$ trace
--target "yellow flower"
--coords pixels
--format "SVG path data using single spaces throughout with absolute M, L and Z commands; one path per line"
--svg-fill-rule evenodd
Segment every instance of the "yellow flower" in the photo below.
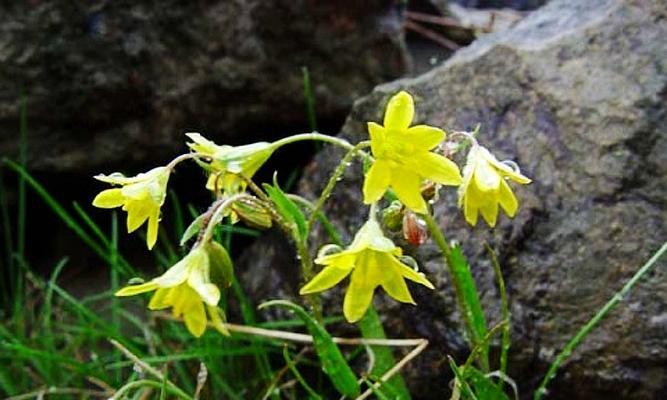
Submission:
M 406 284 L 405 279 L 419 283 L 433 290 L 433 285 L 420 273 L 400 262 L 398 258 L 402 255 L 402 251 L 389 239 L 385 237 L 376 221 L 371 219 L 359 230 L 350 246 L 345 250 L 335 254 L 326 255 L 321 253 L 315 262 L 326 267 L 299 291 L 303 295 L 322 291 L 333 287 L 351 273 L 350 283 L 345 296 L 343 309 L 346 319 L 350 322 L 355 322 L 362 318 L 370 304 L 376 287 L 382 286 L 389 296 L 401 302 L 415 304 Z
M 412 96 L 405 91 L 401 91 L 390 99 L 385 114 L 383 126 L 373 122 L 368 123 L 372 153 L 376 160 L 366 174 L 363 190 L 365 203 L 370 204 L 380 199 L 390 186 L 400 201 L 409 208 L 418 213 L 427 213 L 427 206 L 421 194 L 420 187 L 423 180 L 428 180 L 445 185 L 460 185 L 462 181 L 458 166 L 449 159 L 430 151 L 443 141 L 446 135 L 444 131 L 435 127 L 424 125 L 410 126 L 414 115 L 414 106 Z
M 127 222 L 127 229 L 129 233 L 134 232 L 148 219 L 147 244 L 150 250 L 155 244 L 157 239 L 160 208 L 165 201 L 167 184 L 170 171 L 165 167 L 159 167 L 133 177 L 126 177 L 119 173 L 108 175 L 98 175 L 93 178 L 114 185 L 119 185 L 123 187 L 104 190 L 95 197 L 92 204 L 97 207 L 104 208 L 115 208 L 120 206 L 128 213 Z
M 518 202 L 506 180 L 510 179 L 521 184 L 529 184 L 531 180 L 504 163 L 499 162 L 485 147 L 474 144 L 469 152 L 463 172 L 463 183 L 459 189 L 459 207 L 463 207 L 465 219 L 470 225 L 476 226 L 479 212 L 490 227 L 494 227 L 496 223 L 500 205 L 505 211 L 509 217 L 514 217 L 518 208 Z
M 272 154 L 275 148 L 271 143 L 261 142 L 235 147 L 226 145 L 220 146 L 196 133 L 185 134 L 194 142 L 187 144 L 191 149 L 196 152 L 211 158 L 209 165 L 210 173 L 206 186 L 210 191 L 222 191 L 230 195 L 244 191 L 247 185 L 243 177 L 251 178 Z
M 116 292 L 115 296 L 130 296 L 155 290 L 154 294 L 147 307 L 152 310 L 158 310 L 171 307 L 174 317 L 183 317 L 187 328 L 194 336 L 199 337 L 204 333 L 207 323 L 206 308 L 212 321 L 217 326 L 221 321 L 219 311 L 216 306 L 221 296 L 219 288 L 210 281 L 210 272 L 209 255 L 204 246 L 198 246 L 185 257 L 167 271 L 163 275 L 143 284 L 128 286 Z

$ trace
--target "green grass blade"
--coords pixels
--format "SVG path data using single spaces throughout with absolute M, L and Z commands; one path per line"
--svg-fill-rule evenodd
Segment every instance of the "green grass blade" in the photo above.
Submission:
M 280 300 L 275 300 L 264 303 L 258 307 L 261 309 L 272 306 L 279 306 L 287 308 L 294 312 L 297 316 L 303 320 L 310 334 L 313 338 L 313 344 L 316 351 L 321 362 L 322 368 L 329 377 L 335 388 L 344 396 L 355 397 L 360 394 L 360 386 L 355 375 L 340 350 L 324 327 L 323 327 L 301 307 L 288 301 Z
M 555 377 L 557 371 L 560 366 L 572 353 L 605 316 L 618 305 L 638 281 L 656 265 L 658 260 L 667 252 L 667 241 L 661 247 L 633 276 L 593 317 L 584 325 L 566 345 L 553 362 L 538 388 L 534 391 L 533 399 L 540 400 L 546 393 L 546 388 L 551 380 Z
M 456 276 L 460 286 L 456 289 L 461 291 L 466 307 L 465 311 L 468 315 L 471 323 L 471 328 L 473 335 L 472 341 L 475 346 L 481 343 L 488 332 L 486 326 L 486 322 L 476 285 L 468 264 L 459 245 L 452 247 L 451 257 L 452 263 L 451 270 Z M 481 365 L 488 370 L 488 360 L 489 346 L 487 342 L 480 353 L 481 361 Z
M 386 339 L 386 335 L 379 317 L 372 304 L 364 316 L 360 321 L 358 325 L 364 338 Z M 390 348 L 386 346 L 370 346 L 375 356 L 375 362 L 371 374 L 376 377 L 380 377 L 395 365 L 395 359 Z M 391 399 L 409 399 L 411 398 L 401 374 L 396 374 L 383 384 L 382 388 L 391 394 Z
M 309 69 L 306 66 L 302 67 L 303 82 L 304 96 L 306 107 L 306 115 L 308 121 L 309 129 L 313 132 L 317 131 L 317 121 L 315 107 L 315 100 L 310 77 Z
M 298 370 L 294 362 L 290 357 L 288 347 L 284 345 L 283 350 L 283 356 L 287 366 L 300 384 L 309 395 L 310 399 L 321 400 L 322 398 L 318 393 L 314 391 L 311 386 L 307 383 Z
M 501 341 L 500 370 L 502 374 L 506 374 L 507 368 L 508 356 L 511 343 L 510 339 L 511 327 L 511 323 L 509 305 L 507 296 L 507 292 L 501 268 L 495 253 L 488 243 L 484 243 L 492 263 L 501 300 L 501 316 L 503 321 L 506 321 L 506 325 L 503 329 Z M 500 385 L 501 389 L 505 383 L 502 379 Z

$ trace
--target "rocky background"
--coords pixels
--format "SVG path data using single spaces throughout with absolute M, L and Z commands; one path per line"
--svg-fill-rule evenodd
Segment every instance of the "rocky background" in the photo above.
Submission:
M 487 240 L 498 252 L 508 285 L 513 317 L 510 375 L 518 381 L 522 397 L 527 399 L 557 352 L 573 334 L 667 238 L 667 5 L 662 0 L 554 0 L 501 32 L 487 34 L 440 63 L 474 33 L 493 31 L 490 26 L 431 29 L 456 41 L 453 48 L 424 46 L 424 36 L 404 32 L 406 10 L 402 1 L 319 1 L 309 0 L 157 2 L 101 1 L 84 3 L 34 0 L 0 3 L 0 156 L 17 157 L 20 98 L 25 98 L 28 124 L 28 168 L 61 200 L 87 204 L 99 187 L 89 177 L 94 173 L 121 170 L 131 175 L 183 152 L 183 132 L 198 131 L 220 142 L 243 143 L 307 130 L 301 67 L 308 67 L 313 82 L 319 126 L 324 132 L 335 132 L 349 112 L 340 134 L 353 141 L 366 139 L 365 121 L 381 121 L 386 100 L 399 89 L 415 95 L 418 122 L 459 130 L 482 123 L 481 141 L 502 158 L 515 159 L 534 183 L 516 190 L 522 206 L 515 220 L 503 218 L 495 229 L 466 227 L 451 190 L 446 190 L 434 211 L 450 239 L 461 241 L 472 265 L 491 324 L 498 321 L 498 295 L 482 241 Z M 632 292 L 564 367 L 552 385 L 550 399 L 661 399 L 667 391 L 667 282 L 664 262 Z M 466 356 L 448 277 L 432 244 L 411 251 L 437 286 L 436 292 L 411 287 L 419 306 L 415 308 L 375 296 L 390 337 L 429 337 L 431 346 L 404 371 L 416 399 L 443 399 L 451 378 L 445 355 Z M 278 297 L 293 297 L 298 288 L 294 254 L 271 233 L 247 250 L 238 268 L 255 302 Z M 88 280 L 100 261 L 73 245 L 79 242 L 33 197 L 29 202 L 29 242 L 30 256 L 47 267 L 66 253 Z M 362 176 L 357 164 L 350 169 L 330 201 L 327 213 L 349 238 L 366 216 L 359 205 Z M 299 188 L 309 198 L 320 191 L 340 152 L 327 148 L 308 166 Z M 485 7 L 511 5 L 522 12 L 546 4 L 546 0 L 460 1 L 462 5 Z M 434 13 L 448 10 L 446 1 L 413 1 L 408 10 Z M 333 310 L 343 301 L 339 291 L 325 295 Z M 292 159 L 308 162 L 308 151 L 292 154 Z M 422 75 L 375 86 L 408 75 L 414 70 Z M 189 184 L 187 170 L 173 183 Z
M 416 96 L 417 122 L 459 130 L 482 123 L 480 141 L 501 157 L 515 160 L 535 183 L 516 189 L 522 208 L 514 221 L 504 217 L 494 230 L 481 225 L 470 230 L 456 206 L 455 190 L 445 189 L 434 213 L 450 239 L 461 241 L 472 266 L 491 323 L 499 321 L 499 298 L 483 241 L 489 241 L 499 254 L 511 300 L 512 325 L 511 375 L 518 381 L 522 398 L 529 398 L 552 359 L 574 333 L 609 299 L 667 238 L 667 20 L 667 6 L 662 1 L 554 0 L 508 31 L 483 37 L 429 73 L 376 87 L 371 94 L 356 101 L 341 134 L 352 141 L 367 140 L 366 121 L 381 121 L 386 101 L 396 92 L 404 89 Z M 552 384 L 549 399 L 662 399 L 667 388 L 667 271 L 664 263 L 646 277 L 576 352 Z M 434 246 L 428 243 L 413 253 L 437 287 L 435 293 L 413 285 L 418 307 L 400 305 L 379 294 L 375 296 L 390 337 L 427 337 L 431 342 L 429 349 L 406 369 L 405 374 L 416 399 L 443 399 L 450 376 L 446 354 L 464 355 L 466 351 L 449 279 Z M 258 243 L 248 253 L 269 255 L 244 266 L 258 300 L 293 295 L 299 285 L 293 272 L 297 267 L 292 254 L 284 251 L 286 244 L 277 240 Z M 353 166 L 329 202 L 328 214 L 349 238 L 365 219 L 366 210 L 360 209 L 362 177 L 359 165 Z M 317 156 L 301 183 L 301 194 L 313 198 L 321 190 L 341 153 L 329 148 Z M 325 297 L 335 308 L 342 304 L 341 292 L 332 292 Z

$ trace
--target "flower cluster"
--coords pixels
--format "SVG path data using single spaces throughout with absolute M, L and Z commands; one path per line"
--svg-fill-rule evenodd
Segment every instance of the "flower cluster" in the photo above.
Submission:
M 376 289 L 380 286 L 392 298 L 403 303 L 415 304 L 406 280 L 433 289 L 433 284 L 421 273 L 406 263 L 403 250 L 386 237 L 375 217 L 378 202 L 389 192 L 398 199 L 386 210 L 384 222 L 391 231 L 403 228 L 403 235 L 412 245 L 419 246 L 428 238 L 422 217 L 429 212 L 428 200 L 435 201 L 440 185 L 458 187 L 458 202 L 466 221 L 474 227 L 480 214 L 490 227 L 496 226 L 500 208 L 511 218 L 517 214 L 518 202 L 508 183 L 529 184 L 531 180 L 520 173 L 516 164 L 499 161 L 469 133 L 457 132 L 467 140 L 456 145 L 459 150 L 466 143 L 471 143 L 462 175 L 458 166 L 443 149 L 452 149 L 453 142 L 441 128 L 425 125 L 412 125 L 415 114 L 414 100 L 403 90 L 389 99 L 382 124 L 368 122 L 372 164 L 366 173 L 362 191 L 364 203 L 371 205 L 369 219 L 359 230 L 349 246 L 332 254 L 329 246 L 324 247 L 314 262 L 324 267 L 300 289 L 300 294 L 307 295 L 327 290 L 350 277 L 343 304 L 344 317 L 350 322 L 360 321 L 370 306 Z M 188 133 L 190 153 L 176 159 L 170 164 L 129 178 L 119 174 L 95 176 L 98 180 L 117 186 L 100 192 L 93 201 L 94 206 L 105 208 L 121 207 L 127 214 L 127 230 L 132 233 L 148 220 L 147 245 L 151 249 L 157 240 L 160 209 L 166 199 L 166 188 L 171 171 L 181 159 L 193 158 L 209 173 L 205 188 L 216 194 L 218 204 L 226 204 L 214 213 L 200 216 L 188 230 L 186 241 L 200 229 L 206 229 L 205 235 L 200 235 L 189 254 L 162 275 L 145 283 L 127 286 L 117 292 L 116 296 L 128 296 L 155 291 L 147 307 L 152 310 L 171 308 L 174 316 L 183 319 L 188 330 L 195 336 L 201 336 L 209 323 L 224 333 L 221 311 L 217 306 L 221 296 L 220 288 L 230 284 L 233 267 L 226 250 L 212 239 L 212 227 L 228 214 L 235 223 L 238 217 L 255 226 L 267 228 L 274 222 L 294 221 L 295 227 L 286 231 L 304 231 L 306 223 L 299 224 L 303 217 L 289 198 L 274 188 L 265 187 L 267 192 L 256 197 L 244 194 L 249 180 L 281 145 L 300 140 L 316 139 L 330 141 L 339 140 L 316 133 L 297 135 L 272 143 L 262 142 L 241 146 L 218 145 L 197 133 Z M 344 142 L 348 149 L 354 146 Z

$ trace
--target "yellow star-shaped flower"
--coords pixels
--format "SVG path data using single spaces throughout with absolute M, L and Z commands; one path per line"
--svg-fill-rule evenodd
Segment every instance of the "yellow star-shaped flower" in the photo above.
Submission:
M 399 261 L 402 251 L 389 239 L 385 237 L 376 221 L 371 219 L 359 230 L 350 246 L 345 250 L 335 254 L 327 255 L 322 254 L 314 261 L 326 267 L 299 291 L 303 295 L 322 291 L 333 287 L 351 273 L 350 283 L 345 296 L 343 309 L 346 319 L 350 322 L 355 322 L 361 319 L 370 305 L 375 290 L 379 285 L 394 299 L 401 302 L 415 304 L 406 284 L 405 279 L 419 283 L 431 289 L 435 288 L 423 275 Z
M 219 288 L 210 281 L 209 262 L 209 255 L 203 246 L 198 246 L 179 262 L 166 271 L 163 275 L 143 284 L 128 286 L 116 292 L 115 296 L 130 296 L 155 290 L 156 291 L 149 303 L 148 308 L 152 310 L 158 310 L 171 307 L 174 317 L 183 317 L 187 328 L 194 336 L 199 337 L 204 333 L 207 323 L 206 308 L 212 321 L 216 327 L 221 323 L 221 317 L 216 306 L 221 296 Z
M 195 152 L 211 158 L 209 165 L 210 173 L 206 186 L 209 191 L 221 191 L 229 195 L 235 194 L 245 190 L 247 183 L 243 178 L 251 178 L 268 159 L 276 148 L 269 142 L 260 142 L 240 146 L 218 145 L 196 133 L 185 134 L 193 141 L 187 145 Z
M 506 178 L 521 184 L 529 184 L 531 180 L 504 163 L 499 162 L 485 147 L 474 144 L 469 152 L 463 172 L 463 183 L 459 189 L 459 207 L 463 207 L 465 219 L 470 225 L 475 226 L 480 213 L 490 227 L 494 227 L 496 223 L 500 205 L 505 211 L 509 217 L 514 217 L 518 208 L 518 201 L 507 182 Z
M 399 200 L 407 207 L 418 213 L 427 213 L 426 203 L 421 195 L 420 187 L 423 180 L 429 180 L 440 184 L 456 186 L 462 184 L 462 178 L 458 167 L 455 163 L 443 156 L 430 151 L 443 141 L 446 136 L 444 131 L 435 127 L 424 125 L 410 126 L 414 116 L 413 98 L 406 91 L 402 91 L 390 99 L 385 113 L 384 126 L 369 121 L 368 126 L 371 142 L 371 151 L 376 161 L 367 172 L 363 188 L 364 202 L 368 204 L 378 201 L 388 188 L 392 188 Z
M 95 179 L 114 185 L 119 185 L 123 187 L 104 190 L 97 195 L 93 201 L 93 205 L 100 208 L 114 208 L 122 206 L 122 209 L 128 213 L 127 222 L 127 229 L 129 233 L 134 232 L 148 219 L 148 227 L 146 240 L 149 250 L 155 245 L 157 238 L 160 209 L 166 198 L 166 189 L 170 171 L 165 167 L 159 167 L 133 177 L 126 177 L 119 173 L 108 175 L 96 175 Z

